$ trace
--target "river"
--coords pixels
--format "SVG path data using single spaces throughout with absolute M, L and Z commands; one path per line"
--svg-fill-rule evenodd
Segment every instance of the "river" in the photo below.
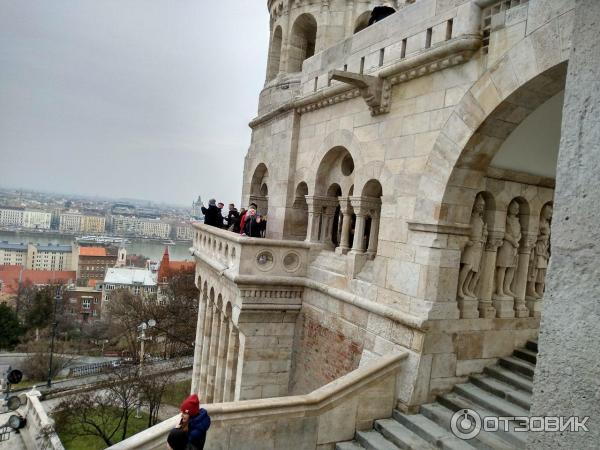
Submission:
M 11 243 L 33 243 L 46 244 L 50 243 L 55 244 L 70 244 L 74 238 L 73 236 L 58 235 L 49 235 L 38 233 L 4 231 L 0 230 L 0 241 L 7 241 Z M 130 243 L 124 245 L 129 254 L 135 254 L 144 256 L 157 261 L 161 259 L 166 245 L 158 241 L 154 241 L 142 239 L 130 239 Z M 174 245 L 169 245 L 169 251 L 171 260 L 186 260 L 193 261 L 188 248 L 192 246 L 191 242 L 178 242 Z

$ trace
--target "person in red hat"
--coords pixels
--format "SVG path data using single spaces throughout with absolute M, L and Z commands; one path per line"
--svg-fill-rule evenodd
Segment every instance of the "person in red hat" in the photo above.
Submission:
M 188 438 L 188 450 L 203 450 L 206 438 L 206 434 L 210 426 L 211 422 L 210 418 L 206 410 L 200 407 L 200 402 L 197 394 L 192 394 L 184 400 L 180 407 L 181 415 L 181 420 L 178 428 L 187 432 Z

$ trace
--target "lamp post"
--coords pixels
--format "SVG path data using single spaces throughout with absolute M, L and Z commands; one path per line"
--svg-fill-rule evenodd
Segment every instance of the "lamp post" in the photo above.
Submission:
M 56 336 L 57 322 L 56 312 L 57 310 L 57 304 L 62 298 L 61 288 L 57 287 L 54 299 L 53 317 L 52 330 L 51 342 L 49 362 L 48 376 L 47 385 L 48 390 L 51 388 L 52 368 L 53 357 L 55 334 Z
M 138 339 L 140 342 L 140 350 L 139 373 L 138 377 L 142 376 L 143 363 L 144 359 L 145 347 L 145 341 L 153 339 L 150 337 L 146 337 L 146 330 L 155 326 L 157 322 L 153 319 L 151 319 L 146 322 L 144 322 L 138 326 L 139 335 Z M 135 418 L 141 418 L 141 396 L 139 396 L 138 403 L 136 410 Z

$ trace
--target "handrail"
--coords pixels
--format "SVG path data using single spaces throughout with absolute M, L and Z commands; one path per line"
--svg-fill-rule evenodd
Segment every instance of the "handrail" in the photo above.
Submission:
M 229 420 L 258 418 L 262 421 L 270 417 L 274 419 L 279 418 L 283 415 L 301 414 L 305 416 L 314 416 L 326 411 L 332 403 L 354 394 L 358 390 L 385 378 L 389 375 L 398 371 L 403 360 L 408 357 L 408 352 L 401 352 L 390 355 L 384 356 L 366 366 L 353 371 L 308 394 L 292 396 L 203 405 L 209 413 L 213 423 Z M 111 450 L 117 450 L 150 448 L 158 443 L 159 439 L 166 440 L 166 435 L 178 422 L 181 416 L 177 415 L 159 424 L 110 447 Z
M 309 249 L 311 248 L 311 244 L 304 241 L 286 241 L 264 238 L 255 238 L 242 236 L 236 233 L 200 223 L 193 223 L 192 226 L 197 229 L 240 244 L 260 246 L 287 247 Z

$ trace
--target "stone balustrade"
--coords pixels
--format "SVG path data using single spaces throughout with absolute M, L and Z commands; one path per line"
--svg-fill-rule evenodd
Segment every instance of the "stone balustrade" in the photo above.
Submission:
M 40 401 L 41 393 L 34 389 L 21 396 L 26 398 L 26 403 L 19 411 L 26 419 L 26 427 L 19 431 L 27 450 L 45 449 L 46 450 L 64 450 L 64 447 L 53 427 L 53 423 L 46 413 Z
M 305 449 L 332 448 L 336 442 L 352 439 L 356 430 L 366 430 L 371 428 L 374 420 L 390 416 L 395 405 L 397 382 L 397 375 L 407 354 L 398 353 L 383 357 L 336 380 L 306 395 L 203 405 L 211 416 L 212 424 L 207 437 L 206 448 L 234 449 L 247 448 L 275 449 L 282 448 Z M 165 448 L 168 432 L 179 423 L 178 415 L 110 447 L 111 450 L 156 449 Z
M 192 251 L 195 256 L 208 263 L 215 269 L 225 271 L 235 276 L 263 276 L 276 277 L 280 276 L 291 277 L 302 277 L 306 275 L 310 245 L 303 242 L 277 240 L 245 237 L 231 232 L 200 224 L 194 224 L 195 232 Z

